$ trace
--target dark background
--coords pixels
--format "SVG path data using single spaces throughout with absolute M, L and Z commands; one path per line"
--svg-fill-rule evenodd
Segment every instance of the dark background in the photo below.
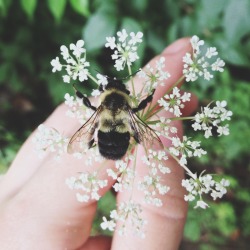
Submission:
M 218 74 L 211 82 L 201 81 L 194 83 L 186 84 L 185 88 L 196 93 L 202 105 L 206 105 L 212 100 L 227 100 L 229 109 L 234 113 L 233 119 L 230 124 L 231 133 L 228 137 L 214 138 L 205 141 L 200 134 L 194 136 L 196 140 L 202 140 L 203 147 L 209 154 L 198 161 L 190 162 L 190 166 L 194 171 L 201 172 L 205 167 L 209 172 L 218 173 L 230 179 L 231 183 L 230 190 L 223 200 L 216 203 L 209 201 L 210 208 L 204 211 L 194 209 L 190 206 L 183 243 L 181 249 L 246 249 L 250 240 L 250 165 L 249 161 L 250 137 L 250 87 L 249 83 L 250 75 L 250 0 L 157 0 L 128 0 L 124 1 L 114 0 L 49 0 L 45 1 L 31 0 L 14 1 L 10 0 L 0 0 L 0 172 L 5 172 L 20 146 L 27 137 L 53 110 L 63 99 L 64 94 L 71 91 L 69 85 L 62 83 L 61 74 L 52 74 L 50 61 L 59 55 L 59 49 L 61 45 L 67 45 L 80 39 L 84 39 L 86 43 L 88 60 L 94 69 L 112 76 L 118 76 L 111 66 L 110 51 L 103 48 L 105 37 L 114 35 L 118 30 L 125 28 L 129 31 L 142 31 L 144 35 L 144 42 L 140 50 L 140 59 L 138 67 L 143 65 L 152 57 L 163 50 L 168 44 L 181 37 L 196 35 L 205 40 L 208 45 L 217 47 L 221 57 L 226 63 L 226 69 L 222 74 Z M 108 205 L 113 198 L 110 194 L 99 204 L 101 215 L 108 212 Z M 93 233 L 98 233 L 98 227 L 94 226 Z M 192 135 L 187 126 L 187 134 Z

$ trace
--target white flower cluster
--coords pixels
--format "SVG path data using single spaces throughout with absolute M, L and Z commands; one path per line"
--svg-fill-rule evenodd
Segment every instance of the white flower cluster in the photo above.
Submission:
M 187 201 L 192 201 L 196 199 L 194 198 L 198 195 L 199 199 L 196 204 L 195 208 L 199 207 L 204 209 L 209 206 L 208 205 L 207 203 L 202 200 L 202 195 L 205 194 L 209 194 L 210 192 L 210 196 L 215 200 L 218 198 L 222 198 L 223 195 L 227 193 L 226 186 L 227 188 L 230 184 L 231 183 L 227 180 L 223 179 L 219 182 L 217 182 L 213 180 L 212 175 L 206 174 L 207 175 L 202 175 L 202 173 L 199 177 L 195 174 L 191 176 L 193 178 L 182 180 L 182 186 L 188 191 L 188 195 L 185 195 L 184 198 Z
M 66 83 L 70 83 L 71 79 L 75 80 L 77 79 L 81 82 L 88 79 L 88 72 L 89 74 L 87 67 L 89 67 L 89 62 L 86 61 L 86 49 L 82 47 L 84 46 L 84 41 L 82 40 L 78 40 L 76 44 L 71 43 L 69 49 L 64 45 L 60 46 L 61 54 L 63 57 L 67 64 L 65 65 L 61 64 L 58 57 L 57 57 L 51 61 L 52 68 L 53 66 L 52 72 L 61 71 L 63 67 L 66 69 L 67 74 L 63 76 L 63 81 Z M 73 55 L 73 57 L 70 53 L 69 50 L 71 50 Z
M 232 112 L 233 111 L 229 111 L 224 107 L 228 106 L 226 101 L 216 101 L 216 105 L 212 108 L 210 108 L 210 104 L 206 107 L 202 108 L 201 113 L 197 113 L 194 117 L 194 121 L 195 121 L 192 125 L 192 126 L 195 131 L 197 130 L 201 130 L 206 132 L 204 134 L 205 138 L 209 138 L 212 134 L 212 128 L 215 127 L 217 128 L 217 132 L 219 136 L 224 135 L 229 135 L 229 125 L 227 124 L 223 126 L 222 127 L 221 123 L 228 120 L 231 120 Z
M 144 192 L 144 199 L 145 203 L 153 205 L 159 207 L 163 205 L 160 195 L 164 195 L 168 192 L 170 188 L 162 183 L 163 181 L 161 175 L 164 175 L 170 173 L 170 169 L 166 166 L 164 164 L 164 160 L 165 162 L 168 158 L 165 151 L 161 150 L 157 151 L 150 149 L 149 148 L 148 153 L 148 154 L 142 157 L 143 162 L 147 165 L 148 169 L 148 174 L 143 177 L 143 180 L 138 182 L 138 189 Z
M 78 192 L 76 195 L 78 201 L 81 202 L 87 202 L 91 199 L 94 200 L 98 200 L 100 199 L 100 195 L 98 193 L 99 189 L 103 188 L 108 185 L 108 181 L 106 180 L 100 180 L 98 176 L 96 171 L 92 173 L 82 173 L 77 177 L 71 177 L 66 179 L 66 183 L 70 189 L 81 190 L 82 194 Z
M 171 122 L 171 119 L 164 117 L 159 117 L 159 121 L 154 125 L 151 127 L 157 131 L 158 135 L 164 136 L 166 138 L 170 138 L 176 134 L 178 130 L 177 129 Z
M 129 160 L 134 160 L 131 158 L 133 158 L 131 154 L 130 156 L 125 158 L 125 160 L 119 160 L 115 162 L 115 166 L 117 170 L 117 171 L 112 170 L 114 169 L 107 169 L 107 171 L 108 175 L 112 177 L 116 182 L 113 186 L 114 190 L 117 192 L 121 192 L 124 190 L 131 190 L 133 186 L 133 182 L 135 177 L 135 170 L 128 166 Z
M 96 76 L 97 82 L 98 85 L 104 87 L 108 84 L 107 76 L 103 75 L 102 75 L 98 73 Z M 94 89 L 93 88 L 91 95 L 91 96 L 96 97 L 100 96 L 101 92 L 98 88 Z
M 40 157 L 43 157 L 46 152 L 56 153 L 55 159 L 59 159 L 61 155 L 67 151 L 67 144 L 68 146 L 69 139 L 64 137 L 56 130 L 52 128 L 46 127 L 46 126 L 42 124 L 38 126 L 37 131 L 32 139 L 32 140 L 35 145 L 35 149 Z
M 179 163 L 181 166 L 185 166 L 187 163 L 187 158 L 194 157 L 201 157 L 201 156 L 206 154 L 207 152 L 201 148 L 200 147 L 200 143 L 202 142 L 196 141 L 191 141 L 187 136 L 183 136 L 183 137 L 182 141 L 179 137 L 171 137 L 172 145 L 169 149 L 170 153 L 175 156 L 180 157 L 179 162 Z
M 190 39 L 193 51 L 191 55 L 191 53 L 186 53 L 186 54 L 183 58 L 184 66 L 183 73 L 185 77 L 187 82 L 191 81 L 192 82 L 196 80 L 200 77 L 202 77 L 206 80 L 210 80 L 213 76 L 212 72 L 215 71 L 223 72 L 223 67 L 225 66 L 225 62 L 219 58 L 216 58 L 216 60 L 211 62 L 212 59 L 218 55 L 218 53 L 215 47 L 211 47 L 207 48 L 206 52 L 204 54 L 202 49 L 200 48 L 204 45 L 204 41 L 199 39 L 199 37 L 195 36 L 194 36 Z
M 119 235 L 127 235 L 129 231 L 125 229 L 128 223 L 134 230 L 135 231 L 129 233 L 134 233 L 140 237 L 141 238 L 145 238 L 145 234 L 143 229 L 145 225 L 147 222 L 141 217 L 142 209 L 140 205 L 136 203 L 131 200 L 127 201 L 129 202 L 123 202 L 118 206 L 117 210 L 112 210 L 110 213 L 110 218 L 112 218 L 108 221 L 106 217 L 103 217 L 103 221 L 101 224 L 102 229 L 106 230 L 107 229 L 111 231 L 114 231 L 114 229 L 118 230 Z M 119 228 L 116 228 L 118 223 L 119 223 Z
M 182 109 L 186 106 L 182 103 L 190 101 L 191 94 L 186 92 L 185 91 L 181 96 L 180 89 L 176 87 L 174 87 L 172 92 L 171 94 L 167 94 L 162 98 L 159 100 L 158 101 L 159 105 L 164 107 L 165 110 L 170 112 L 174 114 L 176 117 L 180 117 L 182 114 L 181 110 L 179 109 Z
M 120 71 L 124 69 L 126 65 L 130 67 L 139 57 L 137 53 L 137 44 L 140 44 L 142 41 L 143 33 L 141 32 L 137 32 L 136 35 L 133 31 L 128 35 L 125 29 L 121 31 L 117 32 L 118 41 L 116 41 L 116 37 L 108 37 L 106 38 L 107 42 L 104 47 L 108 47 L 112 50 L 114 50 L 114 54 L 112 55 L 112 59 L 115 60 L 115 65 L 114 65 L 117 71 Z
M 152 66 L 149 64 L 146 65 L 145 70 L 141 70 L 136 74 L 141 78 L 143 78 L 144 82 L 144 87 L 146 92 L 149 93 L 160 85 L 160 86 L 164 86 L 167 79 L 170 78 L 170 73 L 164 70 L 165 68 L 165 57 L 160 57 L 159 60 L 157 60 L 155 65 L 153 66 Z
M 87 106 L 83 105 L 83 101 L 77 97 L 73 96 L 72 96 L 68 93 L 66 93 L 64 97 L 65 99 L 64 103 L 70 108 L 66 111 L 66 115 L 72 118 L 74 118 L 78 120 L 80 124 L 84 124 L 90 117 L 93 113 L 93 110 L 87 108 L 85 107 Z

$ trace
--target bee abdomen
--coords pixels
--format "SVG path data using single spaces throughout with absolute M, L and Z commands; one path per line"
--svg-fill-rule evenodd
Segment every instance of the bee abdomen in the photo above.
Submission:
M 130 132 L 120 133 L 115 131 L 105 132 L 104 132 L 100 130 L 98 132 L 98 145 L 100 154 L 104 157 L 108 159 L 116 160 L 120 159 L 125 155 L 129 145 L 130 136 Z

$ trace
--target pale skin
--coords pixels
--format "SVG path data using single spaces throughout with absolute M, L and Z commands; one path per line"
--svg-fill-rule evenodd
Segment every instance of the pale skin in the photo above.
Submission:
M 103 236 L 90 237 L 92 222 L 95 215 L 97 204 L 93 201 L 86 203 L 81 203 L 76 200 L 74 191 L 70 190 L 65 184 L 65 179 L 80 172 L 89 171 L 89 167 L 84 166 L 84 161 L 79 160 L 68 154 L 64 155 L 60 163 L 55 162 L 51 154 L 47 154 L 42 160 L 33 151 L 34 146 L 31 140 L 32 134 L 23 145 L 5 176 L 0 179 L 0 237 L 1 249 L 18 250 L 62 250 L 66 249 L 73 250 L 102 250 L 106 249 L 121 250 L 125 249 L 164 250 L 171 250 L 178 249 L 182 237 L 187 211 L 187 204 L 183 198 L 185 192 L 181 186 L 181 181 L 184 176 L 183 169 L 171 157 L 166 164 L 171 170 L 171 174 L 165 175 L 166 183 L 171 189 L 163 199 L 164 204 L 160 209 L 152 206 L 146 206 L 143 202 L 142 194 L 136 191 L 133 192 L 133 198 L 143 206 L 143 217 L 149 222 L 146 226 L 146 239 L 141 239 L 130 234 L 126 237 L 121 237 L 115 231 L 112 238 Z M 189 39 L 183 38 L 170 45 L 160 55 L 166 57 L 166 70 L 170 72 L 171 78 L 167 80 L 165 87 L 156 89 L 153 102 L 160 98 L 165 90 L 174 84 L 182 74 L 182 58 L 186 52 L 190 51 Z M 79 123 L 68 118 L 65 114 L 67 107 L 60 105 L 45 122 L 47 126 L 55 128 L 66 136 L 72 136 L 79 127 Z M 109 179 L 109 185 L 99 193 L 102 195 L 111 188 L 114 183 L 107 175 L 105 168 L 114 168 L 114 162 L 106 160 L 102 163 L 101 179 Z M 143 149 L 140 145 L 138 149 L 136 169 L 137 175 L 135 182 L 142 177 L 146 169 L 141 160 Z M 185 107 L 184 114 L 188 115 L 195 110 L 197 102 L 196 98 L 192 96 L 192 101 Z M 126 192 L 117 194 L 117 203 L 127 201 L 130 194 Z M 180 122 L 176 122 L 180 137 L 182 133 L 182 126 Z M 91 167 L 93 171 L 100 168 L 100 163 Z M 134 86 L 140 86 L 140 80 L 136 77 Z M 149 63 L 153 63 L 160 57 L 156 57 Z M 160 115 L 169 116 L 168 112 L 164 112 Z M 170 142 L 162 141 L 165 145 Z

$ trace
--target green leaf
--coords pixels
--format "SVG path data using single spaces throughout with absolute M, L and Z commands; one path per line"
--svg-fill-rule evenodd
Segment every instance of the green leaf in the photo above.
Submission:
M 194 221 L 188 220 L 185 226 L 184 233 L 185 237 L 190 240 L 194 242 L 199 240 L 201 235 L 201 228 L 198 222 L 196 221 Z
M 51 13 L 57 22 L 59 22 L 61 19 L 64 13 L 67 1 L 68 0 L 47 0 L 48 6 L 49 9 Z
M 228 2 L 228 0 L 212 0 L 206 1 L 208 0 L 202 0 L 201 2 L 202 10 L 207 13 L 205 14 L 211 18 L 211 19 L 215 17 L 221 12 L 222 12 Z
M 73 9 L 78 13 L 86 17 L 89 16 L 90 13 L 89 8 L 89 0 L 70 0 L 70 3 Z
M 106 37 L 111 36 L 113 35 L 116 29 L 117 23 L 117 19 L 113 16 L 105 12 L 97 12 L 89 18 L 87 23 L 83 31 L 83 38 L 86 44 L 86 48 L 89 50 L 94 50 L 103 47 L 106 41 Z
M 232 205 L 232 204 L 224 202 L 224 203 L 217 204 L 215 212 L 216 213 L 218 229 L 220 230 L 220 232 L 226 236 L 230 235 L 236 228 L 236 217 L 234 209 Z
M 37 0 L 21 0 L 21 4 L 22 8 L 29 18 L 33 18 L 34 12 L 36 8 L 37 4 Z
M 148 46 L 153 49 L 156 54 L 158 54 L 165 48 L 167 43 L 159 36 L 153 31 L 149 30 L 151 31 L 148 31 L 148 35 L 147 39 L 148 43 Z
M 5 9 L 5 5 L 3 0 L 0 0 L 0 9 L 3 10 Z
M 231 44 L 236 43 L 240 41 L 242 37 L 250 31 L 250 16 L 249 12 L 250 8 L 250 1 L 248 0 L 238 0 L 240 1 L 231 0 L 227 5 L 225 9 L 223 24 L 225 30 L 225 34 L 227 38 L 230 42 Z
M 197 19 L 196 17 L 198 24 L 199 22 L 199 30 L 212 30 L 216 28 L 221 26 L 221 13 L 225 7 L 227 3 L 228 0 L 212 0 L 206 1 L 208 0 L 202 0 L 200 3 L 200 7 L 197 12 L 196 10 Z
M 139 12 L 144 12 L 147 7 L 148 4 L 148 0 L 134 0 L 130 2 L 132 3 L 131 4 L 133 8 L 134 9 Z
M 242 45 L 238 44 L 230 44 L 230 40 L 228 43 L 228 39 L 225 37 L 217 37 L 215 41 L 217 47 L 220 52 L 222 59 L 234 65 L 243 66 L 250 66 L 250 61 L 247 54 L 245 49 Z
M 142 27 L 141 26 L 138 22 L 131 18 L 126 17 L 122 19 L 121 27 L 121 31 L 123 28 L 124 30 L 125 28 L 128 33 L 132 32 L 136 32 L 135 33 L 139 31 L 142 31 Z
M 6 16 L 7 12 L 9 8 L 12 3 L 12 0 L 0 0 L 0 14 L 3 14 L 3 16 Z

